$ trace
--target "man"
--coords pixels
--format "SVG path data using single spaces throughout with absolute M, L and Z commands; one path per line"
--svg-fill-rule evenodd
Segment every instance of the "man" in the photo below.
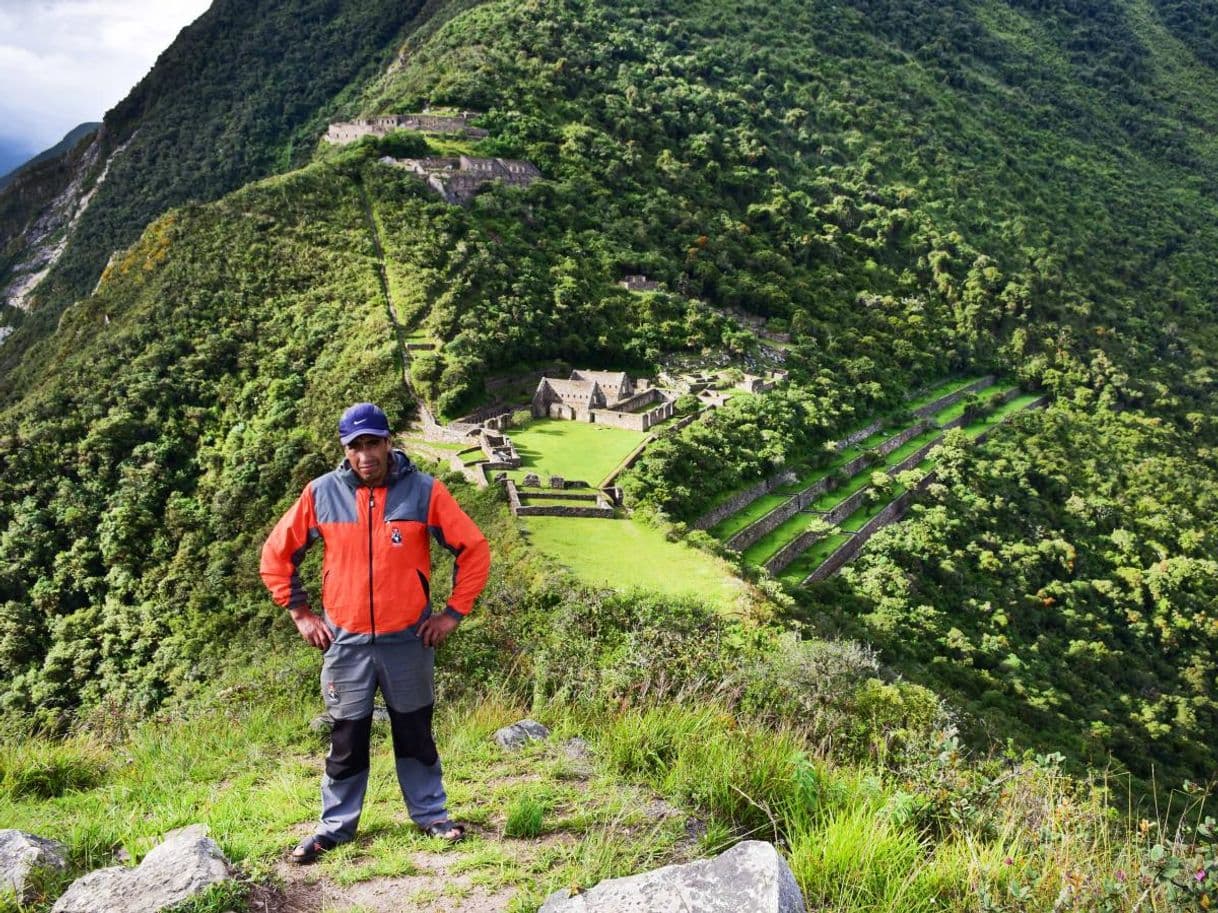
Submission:
M 346 458 L 336 470 L 313 480 L 274 528 L 262 550 L 261 575 L 276 602 L 288 609 L 303 639 L 325 651 L 321 676 L 323 698 L 334 722 L 322 786 L 322 814 L 317 833 L 301 842 L 292 852 L 292 860 L 306 864 L 355 836 L 368 780 L 374 690 L 380 688 L 389 712 L 398 781 L 412 820 L 426 833 L 456 842 L 465 830 L 448 819 L 440 764 L 432 732 L 434 647 L 443 642 L 472 608 L 488 577 L 490 557 L 487 540 L 441 482 L 415 469 L 403 452 L 390 449 L 390 431 L 386 413 L 371 403 L 359 403 L 345 410 L 338 427 Z M 430 564 L 428 532 L 456 556 L 452 593 L 442 613 L 432 615 L 429 594 Z M 311 610 L 298 567 L 315 540 L 325 542 L 321 590 L 324 619 Z

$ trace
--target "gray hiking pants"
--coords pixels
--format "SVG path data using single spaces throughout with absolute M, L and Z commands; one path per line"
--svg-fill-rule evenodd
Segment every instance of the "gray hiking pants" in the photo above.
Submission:
M 322 695 L 334 723 L 322 786 L 322 815 L 318 833 L 342 844 L 355 836 L 368 783 L 370 743 L 374 695 L 378 687 L 384 696 L 390 719 L 397 777 L 411 820 L 423 827 L 446 818 L 446 796 L 442 782 L 442 771 L 431 728 L 434 694 L 434 649 L 425 647 L 416 637 L 396 642 L 365 644 L 332 644 L 325 653 L 321 676 Z

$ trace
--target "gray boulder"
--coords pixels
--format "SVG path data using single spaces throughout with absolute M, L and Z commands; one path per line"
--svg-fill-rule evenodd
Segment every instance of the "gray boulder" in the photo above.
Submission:
M 746 841 L 714 858 L 678 866 L 669 866 L 637 875 L 602 882 L 584 893 L 570 897 L 567 891 L 554 892 L 545 902 L 538 913 L 728 913 L 805 913 L 804 900 L 788 865 L 771 844 L 760 841 Z
M 14 829 L 2 829 L 0 833 L 0 896 L 10 891 L 22 900 L 30 899 L 32 886 L 31 877 L 38 869 L 63 870 L 67 868 L 66 848 L 62 844 Z
M 94 871 L 75 881 L 52 908 L 52 913 L 155 913 L 188 900 L 213 884 L 229 880 L 232 876 L 229 864 L 217 844 L 206 836 L 207 828 L 202 825 L 194 825 L 168 833 L 163 842 L 147 854 L 139 866 L 133 868 L 118 866 Z
M 494 738 L 499 745 L 508 750 L 517 750 L 529 742 L 546 740 L 550 734 L 548 728 L 533 720 L 525 719 L 496 731 Z

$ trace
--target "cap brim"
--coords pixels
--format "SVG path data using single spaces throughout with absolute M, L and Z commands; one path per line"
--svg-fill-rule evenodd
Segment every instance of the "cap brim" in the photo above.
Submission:
M 361 430 L 345 435 L 340 436 L 340 442 L 345 446 L 349 444 L 356 439 L 363 436 L 370 436 L 388 439 L 392 434 L 388 431 L 377 429 L 369 429 L 365 430 Z

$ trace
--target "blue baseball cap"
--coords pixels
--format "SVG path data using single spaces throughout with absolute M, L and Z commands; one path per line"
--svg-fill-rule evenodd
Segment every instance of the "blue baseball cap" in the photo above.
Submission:
M 387 417 L 384 411 L 372 403 L 359 403 L 349 407 L 343 414 L 339 422 L 340 441 L 345 446 L 360 436 L 369 435 L 388 439 L 391 435 Z

